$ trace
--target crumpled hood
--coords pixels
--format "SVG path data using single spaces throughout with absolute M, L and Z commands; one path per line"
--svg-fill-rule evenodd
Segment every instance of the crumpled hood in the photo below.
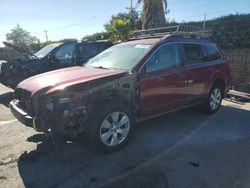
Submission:
M 21 82 L 21 83 L 16 87 L 25 89 L 31 92 L 33 94 L 31 95 L 47 94 L 54 91 L 61 89 L 63 89 L 69 86 L 94 80 L 114 75 L 125 73 L 125 71 L 121 70 L 104 69 L 96 68 L 91 68 L 83 67 L 77 66 L 79 67 L 75 67 L 60 69 L 58 70 L 45 73 L 31 77 Z
M 7 42 L 3 42 L 3 44 L 7 47 L 11 48 L 22 54 L 26 54 L 27 58 L 28 56 L 27 55 L 33 56 L 34 55 L 30 52 L 26 50 L 12 44 Z

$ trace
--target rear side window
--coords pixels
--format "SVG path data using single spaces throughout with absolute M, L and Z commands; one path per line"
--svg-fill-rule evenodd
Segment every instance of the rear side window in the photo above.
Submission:
M 96 56 L 99 52 L 99 44 L 97 43 L 84 43 L 80 48 L 81 57 L 85 58 L 86 59 L 92 58 L 92 57 Z
M 220 59 L 222 56 L 220 52 L 216 46 L 204 46 L 204 47 L 206 51 L 207 56 L 206 59 L 210 61 L 214 61 Z
M 180 52 L 178 44 L 166 44 L 158 49 L 148 60 L 146 64 L 146 72 L 153 72 L 155 71 L 179 66 L 181 63 L 181 59 Z
M 185 44 L 184 42 L 183 47 L 185 55 L 185 64 L 193 64 L 200 63 L 205 61 L 205 57 L 204 52 L 201 45 L 195 44 Z

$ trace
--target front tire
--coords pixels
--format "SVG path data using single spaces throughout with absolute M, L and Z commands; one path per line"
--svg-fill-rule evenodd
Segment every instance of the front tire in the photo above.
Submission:
M 132 132 L 133 124 L 130 112 L 126 106 L 122 104 L 116 104 L 104 103 L 97 109 L 93 111 L 89 121 L 88 120 L 87 132 L 86 130 L 87 136 L 86 134 L 88 140 L 91 144 L 93 146 L 99 150 L 103 152 L 111 152 L 119 149 L 125 145 L 128 141 Z

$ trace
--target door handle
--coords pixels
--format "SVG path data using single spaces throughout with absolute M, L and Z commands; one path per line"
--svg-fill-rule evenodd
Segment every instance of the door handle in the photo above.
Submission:
M 192 80 L 185 80 L 185 84 L 188 86 L 194 85 L 193 84 L 194 81 Z

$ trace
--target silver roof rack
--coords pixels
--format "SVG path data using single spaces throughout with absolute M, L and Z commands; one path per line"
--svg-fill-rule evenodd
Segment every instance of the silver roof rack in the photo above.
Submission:
M 165 39 L 166 39 L 171 35 L 180 35 L 188 37 L 202 37 L 206 38 L 212 36 L 212 30 L 210 29 L 188 25 L 178 25 L 174 26 L 164 27 L 151 29 L 135 31 L 133 34 L 133 38 L 131 39 L 137 39 L 154 38 L 158 38 L 162 37 Z

